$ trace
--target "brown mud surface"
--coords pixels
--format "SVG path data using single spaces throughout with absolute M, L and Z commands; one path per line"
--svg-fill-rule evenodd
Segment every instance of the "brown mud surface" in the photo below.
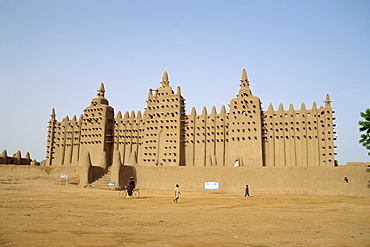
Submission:
M 108 191 L 93 189 L 85 189 L 76 185 L 57 185 L 55 180 L 47 179 L 9 179 L 0 179 L 0 246 L 370 246 L 370 198 L 298 195 L 286 195 L 254 194 L 251 187 L 251 197 L 246 198 L 242 195 L 217 193 L 213 192 L 197 193 L 186 192 L 185 185 L 179 185 L 183 192 L 177 204 L 173 202 L 173 191 L 140 190 L 142 196 L 138 199 L 120 199 L 117 191 Z

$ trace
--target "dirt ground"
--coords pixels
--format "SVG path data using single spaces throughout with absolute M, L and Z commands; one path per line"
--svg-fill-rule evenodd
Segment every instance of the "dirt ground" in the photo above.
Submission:
M 251 187 L 251 197 L 246 197 L 242 194 L 224 194 L 207 191 L 203 193 L 194 193 L 186 192 L 186 185 L 179 185 L 183 192 L 177 204 L 173 202 L 173 191 L 140 190 L 142 196 L 138 199 L 120 199 L 117 191 L 109 191 L 83 188 L 76 185 L 57 185 L 55 180 L 47 179 L 9 179 L 0 179 L 0 246 L 206 246 L 370 246 L 370 198 L 335 197 L 323 196 L 254 194 Z

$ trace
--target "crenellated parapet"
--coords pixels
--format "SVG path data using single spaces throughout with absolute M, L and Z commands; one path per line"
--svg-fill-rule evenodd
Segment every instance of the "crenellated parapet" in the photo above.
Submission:
M 324 105 L 317 109 L 316 102 L 313 103 L 312 109 L 306 109 L 304 102 L 299 110 L 294 109 L 291 103 L 288 110 L 284 110 L 283 106 L 281 103 L 277 111 L 274 110 L 272 104 L 270 104 L 268 110 L 263 112 L 263 117 L 264 160 L 265 166 L 334 166 L 334 136 L 333 111 L 330 104 L 328 95 Z
M 55 111 L 56 110 L 52 109 L 51 119 L 49 120 L 48 129 L 47 142 L 46 159 L 44 164 L 45 166 L 56 165 L 60 165 L 73 166 L 78 165 L 78 162 L 80 154 L 81 135 L 82 119 L 82 114 L 77 121 L 76 115 L 71 120 L 67 115 L 63 120 L 59 122 L 56 119 Z
M 0 164 L 3 165 L 35 165 L 39 164 L 35 161 L 37 160 L 31 160 L 30 154 L 28 151 L 22 159 L 21 151 L 19 150 L 11 156 L 9 156 L 8 157 L 6 149 L 5 151 L 4 149 L 0 155 Z
M 138 154 L 140 153 L 143 137 L 144 124 L 144 120 L 142 116 L 141 111 L 138 111 L 136 115 L 133 110 L 130 115 L 127 111 L 122 118 L 122 112 L 118 112 L 117 116 L 115 120 L 115 137 L 114 149 L 119 151 L 121 156 L 121 160 L 122 164 L 131 164 L 133 165 L 138 163 Z
M 210 114 L 207 112 L 207 108 L 203 106 L 202 114 L 198 115 L 194 107 L 189 115 L 186 116 L 185 127 L 185 135 L 184 139 L 186 154 L 186 164 L 192 166 L 225 166 L 225 161 L 228 139 L 227 140 L 228 132 L 228 116 L 224 104 L 221 108 L 220 113 L 217 113 L 216 107 L 212 107 Z

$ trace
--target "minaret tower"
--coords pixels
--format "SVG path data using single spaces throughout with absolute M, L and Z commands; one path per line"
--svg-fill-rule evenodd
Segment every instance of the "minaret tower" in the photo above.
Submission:
M 258 167 L 263 166 L 262 151 L 262 141 L 261 112 L 261 107 L 260 98 L 253 96 L 249 86 L 249 82 L 245 68 L 244 70 L 243 68 L 240 89 L 237 98 L 232 99 L 230 103 L 229 124 L 229 138 L 227 166 L 231 166 L 238 159 L 240 166 L 254 166 Z
M 154 90 L 150 89 L 148 94 L 147 107 L 144 113 L 145 125 L 145 135 L 143 140 L 142 155 L 139 162 L 143 165 L 172 166 L 180 166 L 185 165 L 184 148 L 184 130 L 185 108 L 185 100 L 181 95 L 181 90 L 179 86 L 176 93 L 173 92 L 172 88 L 169 84 L 168 75 L 166 71 L 164 71 L 161 83 L 161 87 Z
M 322 131 L 321 139 L 319 144 L 321 147 L 321 164 L 319 165 L 326 166 L 334 166 L 335 164 L 334 135 L 335 133 L 334 128 L 335 124 L 333 122 L 334 119 L 333 114 L 334 112 L 331 105 L 331 102 L 329 94 L 327 94 L 324 103 L 325 103 L 325 107 L 320 109 L 321 110 L 321 114 L 320 119 L 321 126 L 320 130 Z
M 56 119 L 55 109 L 53 108 L 50 117 L 51 115 L 51 117 L 48 123 L 48 131 L 47 140 L 46 153 L 46 157 L 44 166 L 51 166 L 54 158 L 54 147 L 55 129 L 57 120 Z
M 82 158 L 86 152 L 89 152 L 90 154 L 92 165 L 99 166 L 101 162 L 101 156 L 104 155 L 107 157 L 106 164 L 111 165 L 112 160 L 111 160 L 113 149 L 114 109 L 110 106 L 108 101 L 105 97 L 105 90 L 104 85 L 102 82 L 97 94 L 97 97 L 92 100 L 89 106 L 84 109 L 84 113 L 82 121 L 80 145 L 81 149 L 80 154 L 81 152 Z M 80 166 L 82 165 L 80 159 Z

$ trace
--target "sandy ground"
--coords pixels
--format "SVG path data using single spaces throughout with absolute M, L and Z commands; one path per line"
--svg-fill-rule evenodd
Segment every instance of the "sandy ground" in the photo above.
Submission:
M 173 191 L 151 191 L 141 190 L 141 197 L 137 199 L 120 199 L 117 191 L 108 191 L 82 188 L 76 185 L 57 185 L 55 181 L 48 179 L 0 179 L 0 246 L 357 246 L 370 246 L 370 198 L 330 197 L 326 196 L 254 194 L 251 187 L 251 197 L 245 199 L 244 195 L 212 193 L 208 191 L 204 193 L 187 193 L 185 186 L 181 186 L 182 194 L 178 203 L 173 202 Z

